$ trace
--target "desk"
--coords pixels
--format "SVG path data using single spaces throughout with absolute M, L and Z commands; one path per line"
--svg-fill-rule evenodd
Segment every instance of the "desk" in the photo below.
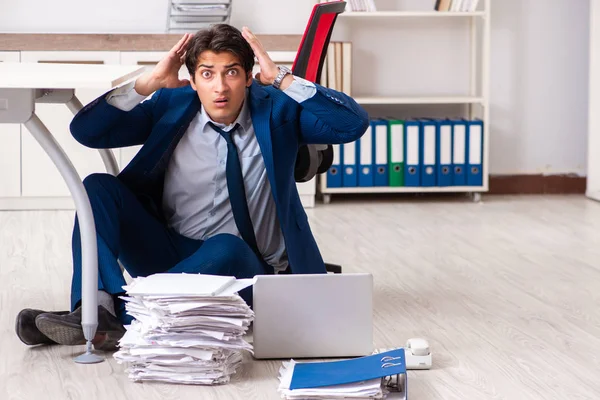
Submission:
M 75 95 L 75 89 L 80 88 L 98 89 L 108 91 L 123 83 L 136 77 L 143 73 L 144 68 L 139 66 L 107 65 L 21 63 L 0 63 L 0 123 L 19 123 L 25 125 L 56 166 L 68 187 L 74 202 L 80 225 L 82 249 L 82 328 L 87 341 L 86 352 L 74 359 L 80 363 L 93 363 L 103 361 L 101 357 L 93 353 L 91 341 L 94 337 L 97 329 L 97 284 L 98 275 L 96 229 L 90 203 L 81 179 L 69 158 L 40 119 L 35 114 L 35 103 L 64 103 L 75 115 L 83 106 Z M 120 170 L 110 149 L 102 149 L 100 154 L 108 172 L 116 176 Z

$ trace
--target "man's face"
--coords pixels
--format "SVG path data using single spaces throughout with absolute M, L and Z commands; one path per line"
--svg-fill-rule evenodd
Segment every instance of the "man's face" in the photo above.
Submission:
M 192 87 L 197 93 L 204 108 L 213 121 L 220 123 L 229 124 L 233 123 L 238 116 L 245 98 L 246 88 L 250 86 L 252 81 L 251 74 L 246 74 L 238 58 L 228 51 L 217 53 L 210 51 L 204 51 L 199 56 L 197 69 L 191 82 Z

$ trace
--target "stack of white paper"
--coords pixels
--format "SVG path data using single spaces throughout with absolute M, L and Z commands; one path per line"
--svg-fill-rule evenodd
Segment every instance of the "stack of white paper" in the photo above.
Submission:
M 128 363 L 129 378 L 135 381 L 153 380 L 166 382 L 209 385 L 227 383 L 242 361 L 242 350 L 252 351 L 252 347 L 243 337 L 254 317 L 254 313 L 237 293 L 253 283 L 253 279 L 237 280 L 233 277 L 187 274 L 156 274 L 146 278 L 135 278 L 131 285 L 124 286 L 127 296 L 122 297 L 126 302 L 126 311 L 136 319 L 119 342 L 120 350 L 113 355 L 119 363 Z
M 290 390 L 294 368 L 296 361 L 292 360 L 289 362 L 283 362 L 279 372 L 279 385 L 278 390 L 283 399 L 376 399 L 382 399 L 387 396 L 389 392 L 382 383 L 382 379 L 373 379 L 354 383 L 335 385 L 323 387 Z

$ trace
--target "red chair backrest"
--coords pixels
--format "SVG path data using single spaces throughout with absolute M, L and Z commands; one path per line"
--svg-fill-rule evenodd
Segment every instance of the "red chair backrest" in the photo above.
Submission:
M 346 1 L 332 1 L 327 3 L 316 4 L 313 9 L 303 36 L 292 67 L 293 74 L 316 83 L 320 82 L 322 69 L 327 53 L 327 51 L 334 25 L 338 14 L 344 12 Z

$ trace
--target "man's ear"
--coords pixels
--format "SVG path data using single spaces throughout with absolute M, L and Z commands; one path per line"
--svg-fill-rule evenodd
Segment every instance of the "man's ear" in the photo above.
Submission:
M 248 71 L 247 74 L 247 79 L 246 86 L 249 88 L 252 84 L 253 79 L 252 75 L 252 71 Z
M 190 79 L 190 84 L 195 91 L 197 91 L 197 90 L 194 80 L 194 76 L 191 76 Z

